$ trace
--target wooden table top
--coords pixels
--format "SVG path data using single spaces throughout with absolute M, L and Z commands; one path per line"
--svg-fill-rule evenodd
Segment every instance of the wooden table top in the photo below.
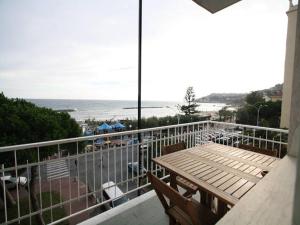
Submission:
M 222 200 L 226 203 L 232 205 L 236 204 L 240 198 L 248 192 L 262 178 L 261 171 L 266 170 L 270 171 L 277 163 L 280 159 L 273 157 L 221 144 L 211 143 L 176 152 L 153 159 L 154 162 L 172 172 L 180 176 L 185 178 L 199 187 L 200 190 L 203 190 Z

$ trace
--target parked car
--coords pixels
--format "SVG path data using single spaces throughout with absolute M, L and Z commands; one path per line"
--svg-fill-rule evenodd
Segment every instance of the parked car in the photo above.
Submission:
M 27 179 L 28 178 L 24 177 L 21 176 L 17 178 L 15 177 L 10 176 L 12 175 L 7 174 L 7 175 L 0 177 L 1 182 L 5 181 L 5 185 L 7 189 L 12 189 L 16 188 L 16 185 L 20 185 L 19 184 L 23 186 L 26 185 L 27 181 Z
M 128 169 L 131 173 L 132 170 L 136 176 L 138 172 L 138 162 L 129 162 L 128 165 Z M 147 172 L 146 168 L 143 168 L 143 174 L 146 174 Z
M 107 182 L 102 185 L 103 191 L 103 195 L 106 200 L 113 199 L 110 203 L 110 206 L 113 208 L 124 203 L 128 201 L 128 199 L 121 190 L 113 181 L 108 181 L 110 182 Z

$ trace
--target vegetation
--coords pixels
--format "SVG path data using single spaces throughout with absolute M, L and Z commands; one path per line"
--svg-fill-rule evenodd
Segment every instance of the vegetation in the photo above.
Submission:
M 50 206 L 52 200 L 52 205 L 54 205 L 60 203 L 60 198 L 59 194 L 55 192 L 51 192 L 52 199 L 50 199 L 50 192 L 43 192 L 42 194 L 42 198 L 43 208 L 51 207 Z M 29 214 L 29 202 L 27 197 L 20 199 L 20 214 L 21 216 Z M 53 222 L 54 221 L 60 219 L 66 216 L 66 213 L 63 207 L 59 207 L 52 209 Z M 7 212 L 8 214 L 8 220 L 11 220 L 16 218 L 18 214 L 18 212 L 17 203 L 16 205 L 10 207 Z M 43 213 L 43 217 L 46 224 L 49 224 L 51 221 L 51 212 L 52 211 L 48 210 L 44 212 Z M 22 220 L 21 219 L 20 223 L 17 222 L 12 224 L 18 224 L 25 225 L 30 224 L 29 218 L 26 219 Z M 0 223 L 4 222 L 5 220 L 4 214 L 4 209 L 0 209 Z M 39 225 L 36 220 L 34 215 L 32 218 L 32 225 Z M 63 225 L 67 225 L 69 221 L 65 221 L 59 224 Z M 33 211 L 31 208 L 31 212 Z
M 194 87 L 188 87 L 186 91 L 185 99 L 186 105 L 179 105 L 179 109 L 186 115 L 190 115 L 194 114 L 198 112 L 196 109 L 198 106 L 197 102 L 196 104 L 195 94 L 193 88 Z
M 252 92 L 246 96 L 245 100 L 248 105 L 252 105 L 264 103 L 266 101 L 263 98 L 262 93 L 257 91 L 253 91 L 255 92 Z
M 270 101 L 266 102 L 265 101 L 262 97 L 262 95 L 258 92 L 253 92 L 246 96 L 246 104 L 242 107 L 238 109 L 236 117 L 236 122 L 242 124 L 257 125 L 258 110 L 259 112 L 259 126 L 271 127 L 275 128 L 279 128 L 280 124 L 281 108 L 281 101 L 274 102 Z
M 10 99 L 5 97 L 3 93 L 0 93 L 0 146 L 6 146 L 19 144 L 39 142 L 66 138 L 77 137 L 81 135 L 81 130 L 75 120 L 70 117 L 68 113 L 59 113 L 47 108 L 42 108 L 37 106 L 22 99 Z M 50 148 L 41 150 L 41 159 L 54 152 L 57 148 L 53 149 Z M 28 151 L 24 152 L 20 151 L 18 154 L 18 159 L 22 160 L 22 154 L 26 154 L 26 158 L 36 158 L 36 151 L 32 151 L 32 155 L 28 157 Z M 10 164 L 11 160 L 7 160 L 7 157 L 12 157 L 6 155 L 5 157 L 1 155 L 0 159 L 0 163 Z
M 0 95 L 0 146 L 4 146 L 11 145 L 29 143 L 43 141 L 80 136 L 81 132 L 79 127 L 75 120 L 70 117 L 68 113 L 60 113 L 56 112 L 51 109 L 38 107 L 37 106 L 22 99 L 10 99 L 5 97 L 2 92 Z
M 227 106 L 223 107 L 220 111 L 219 109 L 219 121 L 227 122 L 231 122 L 234 118 L 236 113 L 237 112 L 233 111 L 227 109 L 228 107 Z

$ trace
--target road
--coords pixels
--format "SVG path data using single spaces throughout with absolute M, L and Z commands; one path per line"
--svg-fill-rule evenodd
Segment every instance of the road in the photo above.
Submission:
M 72 180 L 79 177 L 80 181 L 88 185 L 89 191 L 100 190 L 103 183 L 110 181 L 117 183 L 136 177 L 133 171 L 129 171 L 127 164 L 130 162 L 136 162 L 138 158 L 137 146 L 131 146 L 125 147 L 112 148 L 100 150 L 93 152 L 78 155 L 78 157 L 69 159 L 62 159 L 58 160 L 52 165 L 49 163 L 41 167 L 41 177 L 45 179 L 46 178 L 57 179 L 61 176 L 70 176 Z M 132 180 L 121 185 L 118 185 L 120 189 L 124 192 L 130 191 L 137 187 L 136 179 L 132 179 Z M 136 197 L 136 192 L 129 195 L 130 199 Z M 101 198 L 100 192 L 96 197 Z

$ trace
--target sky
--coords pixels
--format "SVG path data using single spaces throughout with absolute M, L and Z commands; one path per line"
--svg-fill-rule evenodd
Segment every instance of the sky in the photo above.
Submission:
M 137 100 L 138 52 L 138 0 L 0 0 L 0 91 L 9 97 L 28 98 Z M 197 98 L 213 93 L 243 93 L 268 88 L 283 82 L 287 23 L 288 0 L 243 0 L 215 14 L 210 13 L 190 0 L 143 0 L 142 78 L 142 100 L 161 100 L 182 101 L 188 86 L 193 86 Z

